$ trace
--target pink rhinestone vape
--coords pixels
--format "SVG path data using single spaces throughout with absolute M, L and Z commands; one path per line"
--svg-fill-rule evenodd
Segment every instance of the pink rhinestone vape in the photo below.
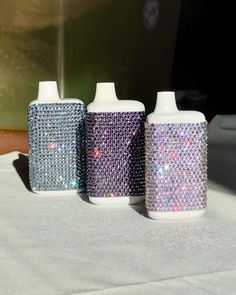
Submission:
M 114 83 L 97 83 L 95 99 L 92 103 L 88 105 L 86 120 L 86 143 L 87 193 L 90 201 L 95 204 L 100 205 L 105 205 L 114 204 L 118 205 L 125 204 L 133 204 L 144 200 L 145 186 L 145 142 L 144 133 L 145 111 L 144 105 L 138 101 L 130 100 L 119 100 L 116 96 Z
M 178 111 L 175 100 L 174 92 L 159 92 L 157 96 L 157 101 L 155 111 L 149 115 L 145 126 L 146 148 L 146 206 L 149 216 L 154 219 L 176 219 L 197 217 L 203 215 L 206 208 L 207 198 L 206 194 L 207 190 L 207 124 L 203 114 L 196 111 Z

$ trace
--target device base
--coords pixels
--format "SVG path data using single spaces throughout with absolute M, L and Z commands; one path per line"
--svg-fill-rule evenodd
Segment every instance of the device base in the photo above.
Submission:
M 205 211 L 205 209 L 202 210 L 187 211 L 175 212 L 160 212 L 148 211 L 148 216 L 153 219 L 156 220 L 170 220 L 187 219 L 199 217 L 203 215 Z
M 114 206 L 130 205 L 138 203 L 144 200 L 144 196 L 134 197 L 125 196 L 121 197 L 116 197 L 112 198 L 102 197 L 89 197 L 90 202 L 96 205 L 110 206 Z
M 79 189 L 77 190 L 72 190 L 56 191 L 32 191 L 35 193 L 41 196 L 63 196 L 76 195 L 76 194 L 84 191 L 84 189 Z

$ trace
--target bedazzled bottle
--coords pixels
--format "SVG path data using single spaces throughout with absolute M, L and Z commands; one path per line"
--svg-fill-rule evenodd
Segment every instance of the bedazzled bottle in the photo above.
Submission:
M 66 194 L 84 190 L 85 184 L 85 107 L 82 101 L 75 99 L 60 99 L 58 93 L 56 81 L 46 81 L 39 83 L 38 99 L 30 103 L 28 110 L 28 130 L 29 152 L 29 175 L 31 188 L 34 192 L 42 194 L 57 194 L 61 193 Z
M 140 102 L 132 100 L 119 100 L 116 96 L 114 83 L 97 83 L 94 101 L 88 105 L 88 111 L 86 119 L 86 138 L 87 180 L 87 193 L 91 202 L 98 205 L 120 204 L 133 204 L 139 202 L 144 199 L 145 187 L 145 146 L 144 128 L 145 116 L 145 110 L 144 105 Z
M 197 217 L 203 215 L 207 205 L 207 124 L 203 114 L 196 111 L 179 111 L 176 105 L 174 92 L 159 92 L 157 96 L 157 101 L 155 111 L 147 116 L 147 121 L 145 126 L 146 142 L 146 206 L 149 216 L 154 219 L 176 219 Z

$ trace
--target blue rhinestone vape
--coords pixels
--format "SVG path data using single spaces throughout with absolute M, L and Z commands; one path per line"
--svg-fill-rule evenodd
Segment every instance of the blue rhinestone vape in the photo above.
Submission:
M 58 93 L 56 82 L 52 81 L 39 82 L 39 88 L 38 99 L 30 103 L 28 110 L 28 131 L 29 153 L 29 172 L 30 186 L 35 193 L 46 194 L 70 193 L 83 190 L 85 186 L 85 115 L 86 111 L 83 102 L 77 99 L 60 99 Z

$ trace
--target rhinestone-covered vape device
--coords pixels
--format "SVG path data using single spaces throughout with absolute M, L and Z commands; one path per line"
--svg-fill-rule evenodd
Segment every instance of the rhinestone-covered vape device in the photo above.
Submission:
M 207 204 L 207 124 L 203 114 L 196 111 L 178 111 L 176 105 L 174 92 L 159 92 L 157 98 L 157 102 L 155 110 L 152 114 L 148 115 L 145 127 L 146 147 L 146 206 L 149 216 L 154 219 L 168 219 L 189 218 L 203 215 Z
M 145 111 L 144 105 L 140 102 L 132 100 L 118 100 L 115 91 L 114 83 L 97 83 L 95 99 L 92 103 L 88 105 L 88 110 L 86 118 L 86 138 L 87 180 L 87 193 L 91 202 L 98 205 L 121 204 L 133 204 L 139 202 L 144 199 L 145 187 L 145 140 L 144 133 Z
M 83 190 L 85 186 L 85 107 L 82 101 L 75 99 L 60 99 L 59 96 L 56 82 L 52 81 L 39 82 L 38 99 L 30 103 L 28 110 L 28 131 L 29 153 L 29 172 L 30 186 L 35 193 L 45 194 L 71 193 Z

